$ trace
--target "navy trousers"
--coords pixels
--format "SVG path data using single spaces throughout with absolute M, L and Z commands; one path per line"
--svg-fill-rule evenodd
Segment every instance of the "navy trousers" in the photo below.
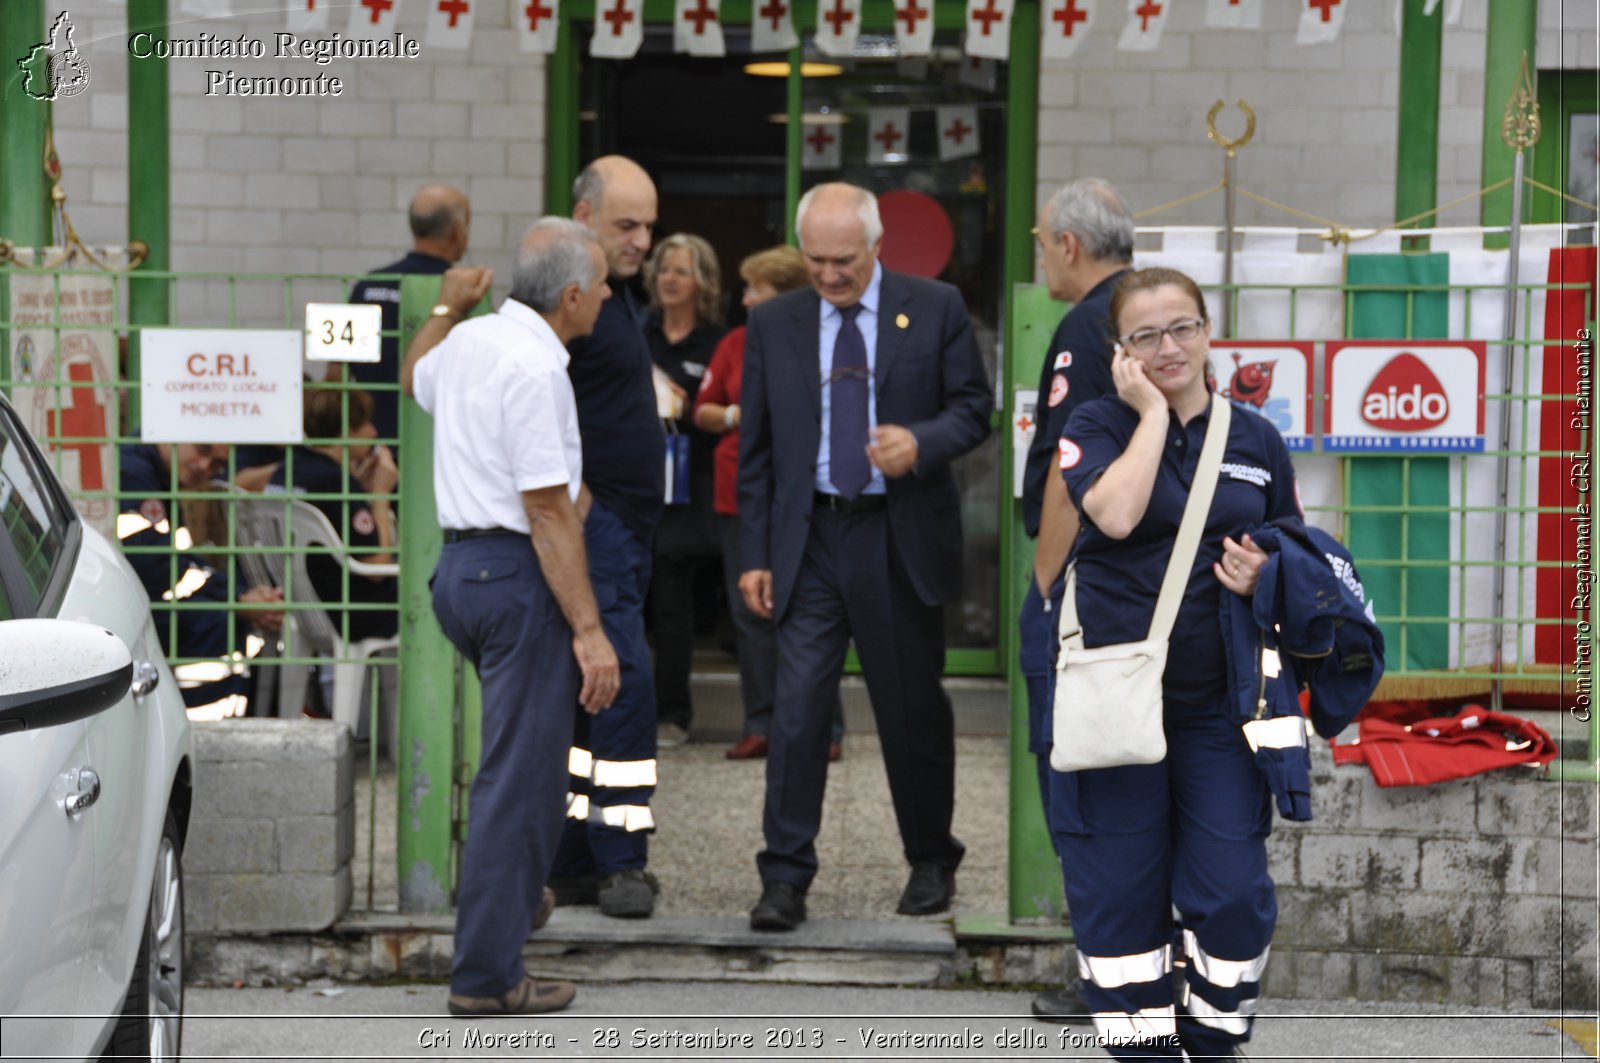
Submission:
M 922 604 L 890 545 L 886 510 L 847 514 L 817 506 L 791 600 L 778 625 L 779 671 L 767 766 L 763 829 L 766 846 L 756 859 L 762 882 L 788 882 L 806 890 L 818 869 L 814 841 L 820 826 L 831 721 L 848 644 L 854 638 L 878 727 L 894 811 L 908 862 L 937 861 L 954 870 L 966 850 L 950 833 L 954 800 L 953 710 L 941 684 L 945 655 L 942 608 Z
M 567 759 L 572 736 L 572 709 L 580 684 L 569 627 L 549 589 L 529 539 L 506 536 L 470 540 L 444 545 L 432 584 L 434 609 L 445 635 L 477 670 L 482 686 L 482 746 L 480 766 L 471 786 L 469 828 L 460 872 L 451 990 L 465 996 L 501 996 L 526 976 L 520 953 L 530 931 L 553 862 L 565 815 Z
M 559 878 L 609 874 L 646 865 L 653 821 L 649 806 L 656 782 L 656 700 L 650 653 L 644 626 L 644 602 L 651 575 L 651 554 L 636 534 L 599 502 L 594 503 L 583 528 L 591 578 L 604 630 L 619 659 L 622 685 L 612 707 L 593 717 L 573 700 L 570 707 L 575 720 L 570 769 L 568 818 L 553 873 Z
M 1019 665 L 1028 693 L 1028 750 L 1034 757 L 1040 796 L 1046 823 L 1050 822 L 1048 773 L 1053 730 L 1054 665 L 1057 639 L 1058 607 L 1063 594 L 1063 582 L 1058 580 L 1048 598 L 1040 595 L 1035 580 L 1029 577 L 1027 591 L 1019 615 Z
M 1249 1036 L 1277 913 L 1274 885 L 1268 872 L 1266 842 L 1271 826 L 1272 798 L 1237 723 L 1225 717 L 1225 706 L 1167 702 L 1165 717 L 1168 755 L 1161 763 L 1050 775 L 1050 811 L 1072 916 L 1084 993 L 1100 1034 L 1126 1043 L 1111 1048 L 1114 1057 L 1133 1059 L 1184 1059 L 1224 1055 Z M 1176 1001 L 1170 976 L 1175 946 L 1185 958 L 1185 985 Z

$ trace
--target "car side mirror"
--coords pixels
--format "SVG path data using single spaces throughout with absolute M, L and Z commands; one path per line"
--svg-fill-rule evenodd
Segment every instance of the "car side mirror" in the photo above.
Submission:
M 117 635 L 96 624 L 50 619 L 0 621 L 0 735 L 68 723 L 94 715 L 121 701 L 130 691 L 134 666 L 129 649 Z

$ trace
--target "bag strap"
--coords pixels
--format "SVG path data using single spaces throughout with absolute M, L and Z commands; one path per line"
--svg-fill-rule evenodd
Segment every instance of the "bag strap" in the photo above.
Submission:
M 1228 400 L 1213 393 L 1210 418 L 1188 499 L 1160 591 L 1147 638 L 1164 640 L 1169 637 L 1193 564 L 1219 476 L 1221 462 L 1231 421 L 1231 406 Z M 1063 605 L 1057 633 L 1063 645 L 1076 649 L 1083 649 L 1082 628 L 1078 621 L 1075 599 L 1075 561 L 1067 567 Z

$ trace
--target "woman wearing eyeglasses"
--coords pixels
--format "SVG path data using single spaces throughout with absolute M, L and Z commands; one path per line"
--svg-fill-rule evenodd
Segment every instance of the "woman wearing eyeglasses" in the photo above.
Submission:
M 1265 521 L 1299 514 L 1295 476 L 1286 447 L 1273 424 L 1234 405 L 1213 499 L 1173 627 L 1163 689 L 1167 757 L 1156 764 L 1050 774 L 1051 823 L 1060 852 L 1086 999 L 1102 1035 L 1149 1040 L 1110 1049 L 1119 1058 L 1229 1058 L 1248 1036 L 1277 912 L 1265 849 L 1273 803 L 1228 700 L 1227 663 L 1219 614 L 1225 594 L 1252 595 L 1267 555 L 1243 532 Z M 1060 444 L 1060 467 L 1084 525 L 1071 555 L 1076 567 L 1076 606 L 1086 648 L 1145 639 L 1211 416 L 1207 365 L 1211 328 L 1203 296 L 1191 278 L 1170 269 L 1143 269 L 1126 275 L 1112 295 L 1110 314 L 1116 345 L 1111 370 L 1118 394 L 1083 404 L 1070 417 Z M 1185 984 L 1175 994 L 1170 977 L 1175 953 L 1183 956 Z

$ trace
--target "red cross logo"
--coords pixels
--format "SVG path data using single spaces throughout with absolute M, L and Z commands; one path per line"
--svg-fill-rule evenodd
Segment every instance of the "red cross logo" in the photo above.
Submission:
M 694 33 L 698 36 L 703 36 L 706 22 L 718 22 L 718 14 L 709 7 L 709 0 L 697 0 L 696 8 L 685 11 L 684 18 L 695 23 Z
M 360 5 L 368 8 L 370 12 L 370 24 L 377 24 L 381 21 L 382 15 L 390 10 L 394 5 L 395 0 L 360 0 Z
M 944 136 L 953 141 L 958 147 L 962 144 L 965 136 L 974 131 L 973 127 L 966 125 L 958 116 L 949 128 L 944 130 Z
M 626 8 L 627 0 L 616 0 L 615 8 L 604 13 L 603 18 L 611 24 L 613 36 L 620 37 L 626 24 L 634 20 L 636 14 Z
M 1148 0 L 1135 10 L 1135 14 L 1141 19 L 1141 32 L 1148 32 L 1150 19 L 1161 15 L 1162 9 L 1161 5 Z
M 906 5 L 895 12 L 895 18 L 904 22 L 906 35 L 915 34 L 918 19 L 929 17 L 929 10 L 917 7 L 917 0 L 907 0 Z
M 842 35 L 843 26 L 854 20 L 855 12 L 845 11 L 844 0 L 835 0 L 833 9 L 825 13 L 824 19 L 832 24 L 832 33 L 836 36 Z
M 554 16 L 554 10 L 543 6 L 539 0 L 532 0 L 523 11 L 529 21 L 528 26 L 530 32 L 538 32 L 540 19 Z
M 1321 22 L 1326 23 L 1331 22 L 1331 9 L 1339 4 L 1342 0 L 1308 0 L 1308 7 L 1319 9 L 1321 14 Z
M 315 10 L 316 0 L 306 0 L 306 12 L 312 12 Z
M 459 17 L 470 11 L 470 5 L 464 0 L 440 0 L 438 7 L 439 12 L 448 16 L 450 29 L 456 29 Z
M 824 127 L 818 126 L 805 138 L 814 148 L 816 153 L 820 155 L 825 153 L 830 145 L 837 139 Z
M 1024 414 L 1016 422 L 1017 428 L 1024 432 L 1028 431 L 1034 426 L 1034 422 L 1028 415 Z
M 994 22 L 1004 20 L 1004 13 L 995 8 L 996 0 L 986 0 L 986 6 L 973 11 L 971 17 L 982 24 L 982 36 L 989 36 Z
M 1063 35 L 1068 38 L 1073 37 L 1076 23 L 1087 21 L 1087 13 L 1078 9 L 1076 5 L 1076 0 L 1066 0 L 1065 5 L 1051 14 L 1052 20 L 1061 23 Z
M 47 413 L 48 433 L 52 436 L 80 437 L 103 436 L 107 435 L 106 407 L 95 401 L 94 389 L 87 387 L 72 387 L 71 392 L 71 406 Z M 55 449 L 77 451 L 79 458 L 81 488 L 85 490 L 104 490 L 105 486 L 99 443 L 77 443 L 53 444 Z M 68 365 L 68 378 L 76 384 L 94 384 L 93 366 L 87 363 L 78 362 Z
M 897 141 L 904 138 L 904 134 L 895 129 L 894 123 L 891 121 L 886 123 L 882 129 L 873 134 L 873 138 L 883 144 L 883 149 L 886 154 L 892 152 Z
M 788 13 L 788 6 L 779 0 L 770 0 L 770 2 L 761 7 L 758 12 L 761 17 L 768 18 L 771 23 L 771 28 L 773 32 L 779 31 L 782 18 Z

